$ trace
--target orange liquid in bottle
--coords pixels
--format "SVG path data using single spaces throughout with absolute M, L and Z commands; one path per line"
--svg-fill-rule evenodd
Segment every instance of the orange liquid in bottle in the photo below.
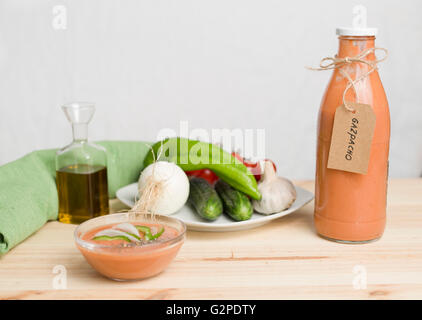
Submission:
M 335 69 L 322 101 L 318 121 L 318 130 L 314 221 L 317 232 L 323 237 L 340 242 L 367 242 L 380 238 L 384 231 L 386 219 L 386 201 L 388 170 L 388 162 L 390 131 L 390 119 L 387 99 L 377 71 L 373 72 L 364 79 L 358 82 L 356 86 L 358 102 L 352 88 L 346 93 L 346 101 L 353 101 L 371 105 L 376 116 L 376 124 L 371 149 L 368 171 L 366 175 L 327 168 L 327 164 L 334 118 L 336 108 L 343 104 L 342 96 L 348 81 L 339 71 Z M 374 47 L 375 36 L 339 36 L 340 44 L 338 58 L 353 57 L 365 50 Z M 370 66 L 356 62 L 343 67 L 353 79 L 359 78 L 370 70 Z M 363 59 L 375 60 L 375 53 L 371 53 Z

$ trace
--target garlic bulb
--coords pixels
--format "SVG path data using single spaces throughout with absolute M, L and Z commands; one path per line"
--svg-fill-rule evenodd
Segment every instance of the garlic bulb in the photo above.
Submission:
M 263 177 L 258 184 L 258 189 L 262 196 L 261 200 L 253 200 L 253 208 L 259 213 L 267 215 L 283 211 L 290 207 L 296 199 L 296 190 L 292 182 L 287 179 L 277 176 L 272 164 L 266 160 L 265 164 Z

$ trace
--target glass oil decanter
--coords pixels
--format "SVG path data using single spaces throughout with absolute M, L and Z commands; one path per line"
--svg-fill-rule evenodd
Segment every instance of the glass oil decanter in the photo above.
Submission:
M 56 152 L 56 180 L 58 193 L 59 207 L 58 218 L 60 222 L 77 224 L 94 217 L 109 214 L 106 151 L 103 147 L 87 141 L 88 125 L 95 111 L 95 106 L 90 103 L 71 103 L 63 106 L 63 110 L 67 118 L 72 125 L 73 135 L 73 143 Z

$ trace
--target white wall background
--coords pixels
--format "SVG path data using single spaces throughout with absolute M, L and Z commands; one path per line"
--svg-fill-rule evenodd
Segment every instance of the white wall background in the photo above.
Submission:
M 154 140 L 159 130 L 168 127 L 178 130 L 180 120 L 188 120 L 190 128 L 266 128 L 268 156 L 277 162 L 282 174 L 294 179 L 314 178 L 316 117 L 322 95 L 330 74 L 305 70 L 304 65 L 316 65 L 321 57 L 334 54 L 337 49 L 336 26 L 351 25 L 353 1 L 325 0 L 316 1 L 232 0 L 0 0 L 0 165 L 13 160 L 35 149 L 58 147 L 70 142 L 71 130 L 60 107 L 64 102 L 75 100 L 96 101 L 97 111 L 90 128 L 90 140 L 114 139 Z M 380 66 L 380 73 L 390 102 L 392 125 L 390 172 L 393 177 L 419 176 L 422 171 L 422 0 L 361 1 L 368 9 L 369 25 L 379 27 L 378 45 L 390 49 L 389 59 Z M 52 27 L 53 9 L 57 4 L 67 7 L 67 29 L 58 31 Z

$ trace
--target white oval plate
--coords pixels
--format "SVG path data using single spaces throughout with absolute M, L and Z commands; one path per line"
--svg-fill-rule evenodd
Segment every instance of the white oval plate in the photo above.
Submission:
M 214 221 L 207 221 L 198 216 L 190 205 L 186 204 L 182 209 L 172 215 L 172 216 L 180 219 L 186 224 L 189 230 L 219 232 L 243 230 L 257 227 L 265 224 L 273 220 L 289 214 L 299 209 L 311 201 L 315 197 L 312 193 L 300 187 L 295 186 L 297 193 L 297 199 L 290 208 L 281 212 L 270 215 L 262 215 L 254 212 L 250 220 L 242 221 L 234 221 L 224 214 Z M 116 197 L 122 202 L 128 206 L 133 208 L 138 191 L 138 183 L 134 183 L 119 189 L 116 193 Z

